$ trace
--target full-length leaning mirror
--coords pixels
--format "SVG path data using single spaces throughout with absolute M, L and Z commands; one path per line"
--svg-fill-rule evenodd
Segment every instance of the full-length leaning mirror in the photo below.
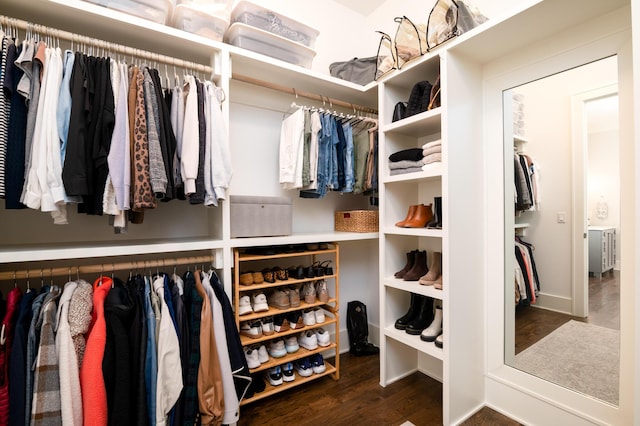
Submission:
M 619 404 L 620 296 L 620 170 L 617 81 L 617 58 L 613 56 L 506 90 L 503 94 L 505 167 L 505 364 L 530 374 L 614 405 Z

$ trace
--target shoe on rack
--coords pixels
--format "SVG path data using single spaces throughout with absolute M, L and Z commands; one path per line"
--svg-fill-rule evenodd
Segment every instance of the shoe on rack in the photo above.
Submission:
M 289 324 L 290 329 L 300 329 L 304 327 L 305 326 L 301 313 L 298 311 L 293 311 L 289 313 L 288 312 L 287 317 Z
M 325 317 L 324 310 L 321 308 L 318 307 L 313 310 L 316 324 L 321 324 L 325 322 Z
M 394 273 L 394 277 L 397 278 L 403 278 L 405 273 L 407 273 L 413 266 L 415 262 L 415 258 L 418 251 L 419 250 L 414 250 L 406 253 L 406 263 L 404 267 L 400 270 Z
M 264 282 L 264 278 L 262 273 L 258 271 L 259 272 L 254 272 L 252 273 L 253 283 L 256 284 L 261 284 Z
M 403 228 L 424 228 L 434 217 L 432 208 L 432 204 L 421 204 L 417 205 L 415 213 L 411 218 L 403 223 Z
M 254 393 L 259 393 L 265 390 L 266 386 L 262 373 L 253 373 L 255 374 L 251 374 L 253 390 L 256 392 Z
M 412 321 L 408 323 L 405 329 L 405 332 L 411 335 L 420 335 L 422 331 L 428 327 L 433 320 L 434 316 L 434 311 L 433 307 L 434 303 L 433 298 L 425 296 L 422 300 L 420 304 L 420 309 L 418 314 Z
M 433 252 L 431 257 L 431 261 L 429 265 L 428 272 L 419 279 L 419 284 L 426 285 L 433 285 L 436 280 L 441 273 L 441 252 Z
M 330 345 L 330 337 L 329 332 L 328 332 L 322 328 L 317 328 L 313 330 L 316 336 L 318 346 L 325 347 Z
M 443 348 L 443 334 L 441 334 L 437 336 L 434 342 L 435 346 L 439 348 Z
M 287 336 L 284 340 L 286 352 L 291 354 L 296 352 L 299 350 L 299 346 L 297 338 L 295 335 Z
M 328 292 L 327 285 L 326 281 L 323 279 L 316 281 L 315 287 L 316 293 L 316 295 L 319 301 L 323 303 L 327 303 L 329 298 Z
M 271 270 L 274 274 L 275 279 L 279 281 L 285 281 L 289 279 L 287 270 L 280 267 L 275 267 Z
M 284 332 L 290 330 L 289 322 L 288 321 L 285 314 L 279 314 L 274 316 L 274 328 L 276 332 Z
M 295 376 L 294 367 L 292 362 L 288 362 L 282 366 L 282 377 L 284 382 L 290 382 L 295 380 Z
M 260 363 L 263 364 L 269 361 L 269 356 L 265 344 L 260 344 L 257 350 L 258 358 Z
M 326 366 L 323 359 L 322 354 L 317 353 L 319 354 L 315 354 L 310 357 L 310 362 L 312 366 L 312 369 L 315 374 L 320 374 L 325 372 L 326 370 Z
M 239 302 L 239 310 L 238 314 L 241 315 L 245 315 L 251 313 L 253 313 L 253 309 L 251 305 L 251 300 L 250 296 L 246 295 L 240 297 Z
M 409 310 L 402 317 L 398 318 L 395 322 L 394 327 L 399 330 L 405 330 L 407 326 L 418 314 L 420 309 L 422 298 L 426 296 L 424 296 L 413 293 L 411 293 L 411 297 Z
M 266 317 L 262 319 L 262 331 L 263 335 L 268 336 L 269 336 L 275 333 L 274 322 L 273 317 Z
M 296 286 L 292 285 L 288 287 L 288 291 L 290 307 L 294 308 L 300 306 L 300 286 Z
M 288 293 L 282 289 L 277 289 L 270 294 L 268 300 L 268 304 L 271 306 L 282 310 L 290 308 L 290 302 Z
M 261 365 L 258 354 L 258 350 L 251 347 L 245 347 L 244 350 L 245 357 L 247 364 L 250 369 L 253 369 L 258 367 Z
M 277 386 L 283 384 L 282 370 L 280 366 L 276 366 L 271 368 L 265 374 L 269 382 L 272 386 Z
M 417 251 L 414 264 L 410 270 L 406 272 L 403 276 L 403 280 L 408 281 L 419 281 L 420 277 L 424 276 L 428 272 L 427 259 L 427 251 Z
M 301 291 L 301 295 L 304 299 L 305 303 L 310 304 L 312 304 L 316 302 L 316 291 L 313 282 L 306 282 L 303 286 Z
M 328 275 L 329 276 L 334 274 L 334 273 L 331 260 L 327 260 L 320 263 L 319 267 L 323 269 L 324 273 L 324 275 Z
M 311 330 L 309 330 L 304 332 L 298 337 L 298 341 L 299 345 L 308 350 L 313 350 L 318 348 L 318 343 L 316 334 Z
M 275 283 L 275 276 L 271 269 L 267 268 L 266 268 L 261 271 L 262 273 L 264 282 L 271 283 Z
M 283 339 L 277 339 L 269 342 L 269 346 L 268 351 L 269 355 L 274 358 L 279 358 L 284 357 L 287 353 L 285 346 L 285 343 Z
M 241 323 L 240 330 L 240 334 L 252 338 L 257 338 L 262 337 L 262 323 L 258 320 L 256 321 L 248 321 Z
M 420 338 L 422 341 L 431 342 L 435 340 L 442 332 L 442 307 L 437 306 L 435 310 L 434 318 L 430 325 L 420 333 Z
M 296 266 L 290 266 L 287 270 L 289 277 L 293 279 L 301 280 L 305 278 L 305 274 L 304 267 L 300 265 Z
M 395 223 L 395 226 L 400 227 L 405 227 L 405 224 L 411 220 L 416 213 L 417 207 L 419 206 L 415 205 L 410 205 L 408 209 L 406 217 L 402 220 L 398 222 Z
M 306 358 L 299 359 L 295 361 L 295 366 L 296 370 L 301 377 L 308 377 L 312 375 L 313 373 L 313 369 L 310 361 L 308 357 L 304 357 Z
M 256 312 L 264 312 L 269 310 L 269 305 L 268 307 L 267 299 L 263 292 L 258 292 L 253 294 L 253 311 Z
M 442 274 L 440 274 L 433 284 L 434 289 L 437 289 L 442 290 L 443 288 L 443 278 Z
M 240 274 L 239 279 L 241 285 L 249 285 L 254 284 L 253 276 L 253 272 L 246 272 Z
M 316 323 L 316 319 L 314 311 L 310 309 L 306 309 L 308 310 L 304 310 L 302 314 L 303 322 L 305 326 L 314 326 Z

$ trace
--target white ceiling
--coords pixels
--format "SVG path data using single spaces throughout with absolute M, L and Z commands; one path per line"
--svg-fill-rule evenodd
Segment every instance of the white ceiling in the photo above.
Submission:
M 336 2 L 361 14 L 367 16 L 374 10 L 384 3 L 387 0 L 335 0 Z

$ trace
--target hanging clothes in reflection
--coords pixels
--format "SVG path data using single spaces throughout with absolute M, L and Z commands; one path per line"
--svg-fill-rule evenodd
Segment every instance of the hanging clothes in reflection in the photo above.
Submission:
M 377 188 L 376 166 L 377 156 L 377 120 L 369 118 L 339 114 L 318 108 L 301 107 L 294 104 L 295 110 L 282 120 L 279 150 L 279 182 L 284 190 L 299 190 L 301 198 L 322 198 L 330 191 L 359 194 L 376 192 Z
M 514 279 L 515 285 L 515 305 L 526 306 L 535 303 L 540 290 L 540 284 L 534 256 L 534 246 L 516 235 L 515 240 L 515 261 L 514 265 L 515 273 Z
M 540 175 L 539 170 L 539 166 L 530 155 L 521 153 L 514 153 L 514 199 L 516 212 L 527 211 L 535 211 L 540 209 L 540 202 L 541 198 L 539 181 Z
M 188 199 L 189 203 L 216 206 L 225 199 L 232 173 L 228 136 L 221 107 L 225 94 L 212 81 L 202 80 L 187 70 L 182 83 L 176 74 L 172 88 L 168 76 L 164 86 L 159 72 L 153 65 L 140 63 L 128 64 L 121 60 L 106 56 L 93 56 L 93 52 L 64 51 L 32 34 L 20 43 L 16 34 L 4 34 L 2 55 L 4 68 L 0 74 L 0 83 L 4 89 L 0 95 L 0 198 L 5 198 L 6 209 L 29 208 L 49 213 L 55 224 L 68 224 L 67 205 L 77 205 L 78 212 L 90 215 L 108 215 L 117 232 L 125 232 L 128 223 L 142 223 L 145 210 L 156 208 L 159 201 L 166 202 L 176 199 Z

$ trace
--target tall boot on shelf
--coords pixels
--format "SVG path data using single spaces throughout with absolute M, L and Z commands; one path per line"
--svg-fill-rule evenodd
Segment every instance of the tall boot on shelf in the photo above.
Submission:
M 428 272 L 427 259 L 427 251 L 418 251 L 416 254 L 415 261 L 411 269 L 404 274 L 403 279 L 406 281 L 417 281 L 424 275 Z
M 395 226 L 400 227 L 405 227 L 405 224 L 411 220 L 415 216 L 418 206 L 419 205 L 410 205 L 408 209 L 407 215 L 402 221 L 395 223 Z
M 435 313 L 432 321 L 428 327 L 422 331 L 419 338 L 423 341 L 431 342 L 435 340 L 437 336 L 442 333 L 442 308 L 438 305 L 435 309 Z
M 408 324 L 416 318 L 420 311 L 422 300 L 425 296 L 414 293 L 411 293 L 411 298 L 409 310 L 401 317 L 396 320 L 394 325 L 396 329 L 405 330 Z
M 431 203 L 427 205 L 421 204 L 417 206 L 415 215 L 411 219 L 406 221 L 404 225 L 405 228 L 424 228 L 428 222 L 430 222 L 433 218 L 432 204 Z
M 441 252 L 433 252 L 432 255 L 428 273 L 423 276 L 419 278 L 419 283 L 423 285 L 433 285 L 436 280 L 441 273 Z
M 433 218 L 426 225 L 427 228 L 431 228 L 442 229 L 442 197 L 434 197 L 434 211 Z
M 395 272 L 394 276 L 397 278 L 403 278 L 406 273 L 407 272 L 413 267 L 418 250 L 413 250 L 413 251 L 406 253 L 407 260 L 405 266 L 400 270 L 396 272 Z
M 426 329 L 432 322 L 434 318 L 434 314 L 433 310 L 434 304 L 434 299 L 430 297 L 425 296 L 422 300 L 420 304 L 420 309 L 418 314 L 412 321 L 407 324 L 405 331 L 407 334 L 414 335 L 420 335 L 424 329 Z

